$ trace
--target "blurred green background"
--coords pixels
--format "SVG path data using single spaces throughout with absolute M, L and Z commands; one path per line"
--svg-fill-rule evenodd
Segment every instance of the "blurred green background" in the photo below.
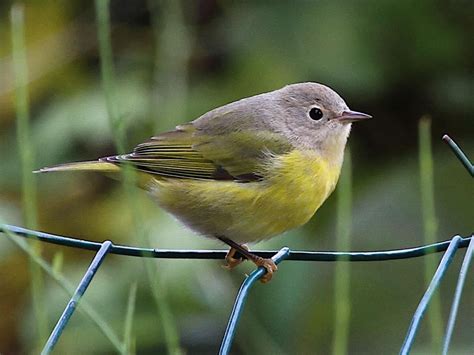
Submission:
M 124 122 L 128 149 L 157 132 L 168 130 L 228 102 L 295 82 L 314 81 L 329 85 L 341 95 L 352 109 L 373 114 L 374 120 L 354 126 L 349 144 L 352 152 L 353 206 L 351 250 L 370 250 L 399 248 L 424 244 L 418 156 L 418 119 L 423 115 L 431 115 L 437 228 L 436 241 L 472 233 L 474 191 L 471 178 L 440 137 L 448 132 L 473 159 L 474 155 L 474 46 L 474 3 L 470 1 L 226 1 L 222 0 L 142 1 L 110 0 L 112 49 L 115 68 L 115 108 Z M 102 89 L 95 8 L 93 1 L 48 1 L 24 1 L 31 119 L 31 138 L 35 168 L 71 161 L 92 159 L 116 153 Z M 148 278 L 141 259 L 109 256 L 85 296 L 117 333 L 122 335 L 130 287 L 138 284 L 130 347 L 138 353 L 163 353 L 168 351 L 164 334 L 177 333 L 180 349 L 189 354 L 216 353 L 240 282 L 253 266 L 244 264 L 230 273 L 220 267 L 221 261 L 153 260 Z M 134 233 L 132 215 L 140 214 L 141 228 L 154 248 L 214 249 L 223 247 L 216 242 L 195 236 L 152 203 L 144 193 L 139 193 L 140 211 L 132 211 L 121 184 L 96 174 L 53 174 L 33 177 L 38 186 L 38 230 L 101 241 L 109 238 L 117 243 L 144 245 Z M 325 354 L 332 351 L 335 263 L 285 262 L 269 285 L 255 287 L 241 320 L 233 349 L 236 354 Z M 348 345 L 350 354 L 398 353 L 417 303 L 424 292 L 424 263 L 428 258 L 438 262 L 440 255 L 410 260 L 351 264 L 350 296 L 351 312 Z M 0 234 L 0 354 L 36 352 L 41 341 L 32 305 L 28 258 L 4 236 Z M 21 198 L 21 164 L 17 145 L 9 13 L 12 1 L 0 2 L 0 222 L 25 226 Z M 286 245 L 293 249 L 335 250 L 337 197 L 335 192 L 307 225 L 256 247 L 273 250 Z M 57 353 L 115 353 L 114 348 L 88 317 L 76 312 L 57 346 Z M 474 288 L 472 272 L 468 277 L 452 342 L 452 354 L 471 354 Z M 70 281 L 77 284 L 94 254 L 43 244 L 42 257 L 55 263 Z M 67 301 L 66 293 L 46 275 L 40 298 L 49 333 Z M 440 289 L 442 316 L 446 322 L 462 255 L 461 250 Z M 425 318 L 413 353 L 431 353 L 429 322 Z M 151 289 L 160 293 L 155 301 Z

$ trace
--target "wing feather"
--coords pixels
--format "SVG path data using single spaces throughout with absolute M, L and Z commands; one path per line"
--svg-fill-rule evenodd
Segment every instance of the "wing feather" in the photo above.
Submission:
M 165 177 L 205 180 L 234 180 L 240 182 L 254 181 L 262 179 L 261 173 L 263 158 L 268 151 L 278 154 L 288 150 L 288 144 L 283 143 L 274 135 L 257 137 L 254 132 L 236 132 L 211 138 L 196 129 L 190 122 L 189 124 L 178 126 L 175 131 L 166 132 L 154 137 L 149 140 L 138 145 L 130 154 L 107 157 L 101 160 L 118 164 L 126 163 L 149 173 Z

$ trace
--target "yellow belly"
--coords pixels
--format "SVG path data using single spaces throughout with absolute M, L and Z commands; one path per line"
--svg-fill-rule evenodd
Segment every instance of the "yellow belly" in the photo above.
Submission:
M 307 222 L 335 188 L 340 171 L 340 166 L 335 167 L 312 152 L 294 151 L 285 155 L 276 157 L 267 170 L 268 177 L 262 182 L 239 183 L 228 181 L 201 181 L 181 179 L 156 179 L 149 189 L 160 205 L 194 230 L 206 236 L 224 236 L 240 243 L 253 242 L 270 238 Z

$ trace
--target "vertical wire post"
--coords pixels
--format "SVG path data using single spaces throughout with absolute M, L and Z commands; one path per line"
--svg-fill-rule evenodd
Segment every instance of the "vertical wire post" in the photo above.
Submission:
M 446 272 L 451 263 L 456 252 L 459 246 L 459 244 L 462 238 L 459 236 L 454 236 L 439 265 L 429 285 L 414 314 L 405 339 L 399 354 L 402 355 L 408 355 L 412 346 L 420 324 L 428 305 Z
M 448 321 L 446 332 L 443 344 L 442 355 L 447 355 L 457 316 L 460 301 L 469 265 L 474 255 L 474 244 L 473 239 L 471 239 L 462 264 L 457 283 Z M 474 166 L 458 145 L 446 134 L 442 138 L 450 147 L 461 162 L 468 171 L 474 178 Z
M 81 298 L 85 292 L 96 273 L 113 244 L 109 241 L 105 241 L 97 253 L 83 277 L 73 295 L 67 305 L 53 330 L 40 355 L 45 355 L 50 354 L 60 337 L 64 329 L 75 310 Z
M 453 302 L 451 308 L 447 327 L 443 345 L 443 349 L 442 354 L 447 355 L 453 331 L 456 320 L 459 305 L 466 277 L 469 267 L 471 261 L 474 255 L 474 239 L 471 239 L 462 264 L 460 271 L 456 288 Z
M 237 326 L 250 290 L 254 283 L 264 275 L 266 271 L 263 267 L 259 267 L 254 271 L 245 279 L 240 288 L 234 304 L 228 324 L 222 341 L 219 353 L 221 355 L 225 355 L 229 354 L 232 343 L 235 336 Z M 284 247 L 277 252 L 271 259 L 277 264 L 278 264 L 290 255 L 290 248 Z
M 474 166 L 470 161 L 463 151 L 461 149 L 449 136 L 445 134 L 442 138 L 450 147 L 461 162 L 468 171 L 472 177 L 473 175 L 474 177 Z

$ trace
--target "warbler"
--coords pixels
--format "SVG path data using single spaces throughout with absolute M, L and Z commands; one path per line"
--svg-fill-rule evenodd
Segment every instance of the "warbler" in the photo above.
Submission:
M 273 260 L 262 258 L 250 252 L 245 244 L 265 240 L 305 224 L 334 190 L 340 174 L 346 144 L 352 123 L 370 118 L 370 115 L 350 110 L 343 99 L 333 90 L 322 84 L 307 82 L 288 85 L 280 89 L 246 98 L 209 111 L 193 121 L 177 126 L 175 130 L 159 134 L 140 144 L 129 154 L 105 157 L 92 161 L 65 164 L 41 169 L 37 172 L 70 171 L 97 171 L 109 174 L 119 173 L 124 164 L 134 166 L 140 173 L 140 186 L 149 192 L 159 205 L 199 234 L 220 240 L 231 247 L 226 259 L 228 268 L 232 268 L 242 261 L 238 254 L 265 268 L 267 272 L 262 278 L 262 282 L 268 282 L 277 268 Z

